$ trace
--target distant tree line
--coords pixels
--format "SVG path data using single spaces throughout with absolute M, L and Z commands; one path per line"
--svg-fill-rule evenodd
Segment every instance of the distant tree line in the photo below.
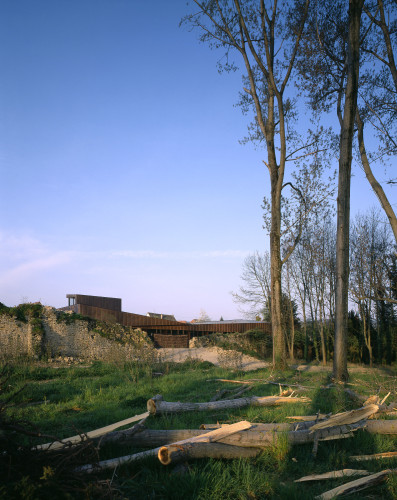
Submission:
M 388 221 L 374 208 L 365 213 L 357 215 L 351 223 L 348 332 L 347 356 L 350 361 L 369 363 L 391 363 L 397 359 L 397 261 L 395 241 Z M 305 227 L 300 241 L 283 271 L 282 323 L 288 355 L 292 361 L 295 357 L 324 362 L 333 358 L 335 329 L 336 239 L 336 225 L 331 215 L 325 214 L 316 224 Z M 248 316 L 271 321 L 270 264 L 269 252 L 262 254 L 256 253 L 247 257 L 243 265 L 242 278 L 243 284 L 234 296 L 235 301 L 243 305 Z

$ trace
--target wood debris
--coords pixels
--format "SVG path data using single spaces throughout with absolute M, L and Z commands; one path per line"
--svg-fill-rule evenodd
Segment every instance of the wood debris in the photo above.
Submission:
M 379 453 L 370 455 L 366 455 L 350 456 L 350 460 L 357 461 L 364 461 L 377 459 L 392 458 L 396 458 L 397 456 L 397 452 L 382 452 L 384 453 Z
M 316 481 L 347 477 L 356 476 L 364 476 L 372 474 L 366 470 L 346 469 L 331 471 L 326 473 L 306 476 L 303 477 L 294 481 L 295 483 L 300 482 Z
M 352 481 L 328 491 L 316 497 L 316 499 L 321 500 L 330 500 L 338 496 L 357 492 L 370 487 L 383 481 L 389 474 L 393 474 L 397 473 L 397 469 L 388 469 L 383 471 Z

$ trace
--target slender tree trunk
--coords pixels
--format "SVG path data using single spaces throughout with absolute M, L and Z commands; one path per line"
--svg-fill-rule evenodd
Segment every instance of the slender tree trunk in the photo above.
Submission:
M 336 307 L 333 376 L 336 381 L 344 381 L 348 380 L 347 359 L 347 339 L 349 265 L 349 235 L 350 213 L 350 195 L 352 148 L 357 102 L 359 70 L 360 22 L 364 0 L 349 0 L 348 73 L 345 96 L 343 119 L 341 124 L 338 193 L 337 206 L 337 246 L 336 269 Z
M 396 242 L 397 244 L 397 218 L 395 213 L 382 187 L 373 174 L 367 155 L 364 140 L 364 125 L 362 121 L 358 109 L 356 115 L 356 120 L 358 131 L 358 141 L 361 160 L 365 174 L 373 190 L 378 198 L 391 226 Z
M 281 260 L 280 238 L 281 228 L 281 205 L 280 192 L 278 188 L 278 179 L 273 175 L 272 182 L 272 205 L 270 241 L 271 269 L 271 311 L 272 325 L 273 347 L 273 367 L 279 369 L 286 369 L 286 351 L 284 335 L 282 327 L 282 302 L 281 273 L 282 269 Z

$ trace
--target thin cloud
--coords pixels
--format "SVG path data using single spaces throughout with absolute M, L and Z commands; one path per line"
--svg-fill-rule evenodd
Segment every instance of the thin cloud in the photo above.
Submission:
M 0 286 L 5 286 L 22 282 L 33 275 L 48 269 L 60 267 L 71 262 L 75 253 L 65 251 L 63 252 L 57 252 L 51 255 L 48 255 L 42 258 L 30 260 L 30 261 L 22 263 L 8 270 L 0 275 Z
M 132 259 L 189 259 L 218 258 L 238 258 L 238 259 L 246 257 L 249 253 L 249 251 L 243 250 L 222 250 L 202 251 L 164 252 L 149 250 L 124 250 L 120 251 L 113 251 L 111 254 L 112 257 L 122 257 Z

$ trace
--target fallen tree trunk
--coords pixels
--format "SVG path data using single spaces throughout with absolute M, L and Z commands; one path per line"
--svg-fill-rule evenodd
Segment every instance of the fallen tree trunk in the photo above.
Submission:
M 221 410 L 226 409 L 234 409 L 249 406 L 273 406 L 301 402 L 307 402 L 312 401 L 307 397 L 297 398 L 274 396 L 259 397 L 255 396 L 251 397 L 228 400 L 215 401 L 211 402 L 195 403 L 168 402 L 163 400 L 157 396 L 147 401 L 147 408 L 151 415 L 169 413 L 175 413 L 193 411 Z
M 142 447 L 159 446 L 190 438 L 201 435 L 206 431 L 228 426 L 230 424 L 202 424 L 201 430 L 194 430 L 190 429 L 180 430 L 149 430 L 145 429 L 136 431 L 136 425 L 130 429 L 109 433 L 101 438 L 101 445 L 105 444 L 109 442 L 115 442 L 136 447 Z M 281 432 L 298 432 L 310 429 L 320 421 L 312 420 L 293 423 L 281 423 L 253 424 L 249 432 L 253 436 L 258 434 L 260 441 L 274 441 L 274 437 L 270 438 L 274 433 Z M 365 431 L 376 434 L 397 434 L 397 421 L 387 420 L 367 420 L 365 426 Z M 291 443 L 299 438 L 291 437 Z M 351 421 L 352 417 L 351 412 L 347 412 Z M 360 414 L 356 414 L 356 419 L 360 417 Z M 268 433 L 266 437 L 262 437 L 264 433 Z
M 299 430 L 290 430 L 295 428 L 290 424 L 255 424 L 251 428 L 223 438 L 220 442 L 231 445 L 243 447 L 264 447 L 273 446 L 281 436 L 285 435 L 291 444 L 301 444 L 313 442 L 317 435 L 320 441 L 341 438 L 345 435 L 353 431 L 365 427 L 365 421 L 361 421 L 354 424 L 346 426 L 339 426 L 321 430 L 316 433 L 311 433 L 310 428 L 303 428 Z M 124 443 L 134 447 L 152 447 L 176 443 L 176 442 L 190 439 L 207 434 L 208 430 L 185 429 L 183 430 L 154 430 L 146 429 L 126 439 Z M 221 428 L 224 430 L 227 426 Z

